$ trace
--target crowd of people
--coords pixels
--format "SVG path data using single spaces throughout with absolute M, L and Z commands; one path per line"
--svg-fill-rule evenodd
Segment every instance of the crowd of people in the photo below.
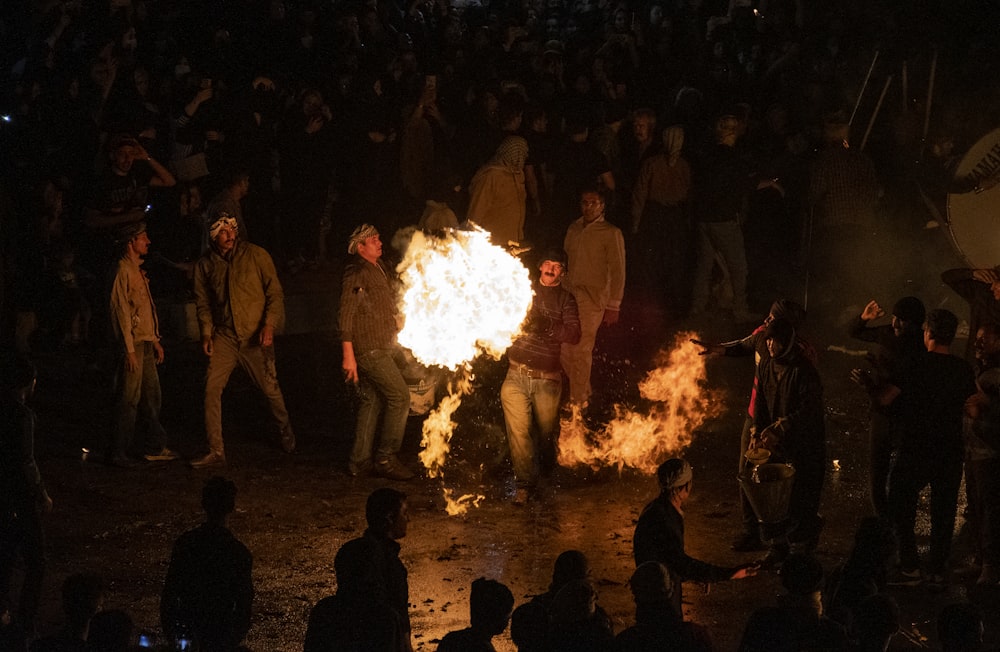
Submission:
M 552 466 L 559 407 L 585 412 L 592 400 L 593 351 L 599 328 L 617 323 L 627 297 L 673 320 L 727 311 L 738 324 L 757 325 L 752 288 L 765 283 L 754 260 L 767 257 L 771 269 L 808 270 L 811 320 L 839 324 L 845 291 L 857 294 L 885 276 L 882 247 L 926 221 L 913 219 L 917 184 L 938 204 L 949 189 L 957 150 L 973 141 L 996 114 L 966 48 L 989 52 L 988 16 L 927 3 L 914 8 L 890 2 L 819 4 L 778 0 L 443 2 L 238 2 L 27 0 L 0 9 L 2 288 L 2 337 L 21 355 L 4 380 L 4 478 L 19 478 L 4 507 L 3 575 L 23 552 L 29 577 L 15 621 L 30 632 L 41 574 L 41 513 L 52 507 L 32 455 L 33 416 L 26 406 L 34 376 L 24 358 L 42 351 L 113 350 L 116 401 L 106 460 L 119 467 L 178 458 L 160 423 L 159 365 L 166 357 L 155 300 L 194 300 L 208 370 L 203 393 L 207 454 L 190 462 L 196 468 L 224 467 L 221 394 L 238 364 L 266 397 L 282 450 L 292 454 L 297 443 L 277 377 L 272 343 L 284 320 L 282 279 L 346 261 L 338 320 L 344 377 L 360 387 L 361 401 L 348 471 L 403 482 L 415 475 L 398 457 L 410 397 L 398 355 L 394 268 L 380 238 L 413 223 L 430 232 L 476 223 L 500 246 L 531 252 L 536 300 L 510 355 L 501 394 L 516 484 L 514 503 L 525 503 Z M 874 512 L 898 539 L 897 583 L 944 585 L 963 468 L 985 585 L 1000 581 L 996 526 L 996 335 L 1000 317 L 997 270 L 946 271 L 944 280 L 972 306 L 976 371 L 950 352 L 958 319 L 910 297 L 897 303 L 891 329 L 866 325 L 885 313 L 875 301 L 865 307 L 850 333 L 882 347 L 871 370 L 853 374 L 872 398 L 871 483 Z M 756 357 L 755 387 L 739 455 L 758 447 L 797 469 L 788 528 L 766 533 L 745 501 L 746 530 L 736 549 L 769 549 L 761 565 L 783 568 L 791 613 L 813 604 L 820 584 L 812 557 L 824 524 L 818 510 L 825 466 L 822 387 L 800 307 L 785 301 L 746 339 L 705 350 Z M 378 649 L 410 649 L 410 630 L 397 543 L 406 531 L 405 495 L 373 494 L 367 535 L 338 554 L 338 595 L 316 614 L 314 638 L 384 634 Z M 740 578 L 754 571 L 708 565 L 683 556 L 683 509 L 691 471 L 675 459 L 658 475 L 664 494 L 639 523 L 657 533 L 647 550 L 636 543 L 637 626 L 618 636 L 630 650 L 675 634 L 699 650 L 705 638 L 679 614 L 680 581 Z M 512 634 L 521 649 L 611 649 L 613 638 L 576 559 L 577 575 L 529 610 L 513 610 Z M 880 597 L 883 565 L 861 578 L 842 569 L 856 603 L 836 605 L 854 615 L 821 627 L 839 646 L 888 629 L 893 605 Z M 442 640 L 442 649 L 487 649 L 509 619 L 514 602 L 497 582 L 474 583 L 472 627 Z M 947 71 L 936 94 L 913 85 L 893 107 L 862 102 L 875 60 L 883 74 L 908 61 Z M 204 530 L 179 542 L 174 559 L 201 558 L 197 546 L 229 545 L 245 563 L 231 571 L 245 579 L 251 562 L 223 525 L 235 489 L 218 481 Z M 66 587 L 68 637 L 87 638 L 101 593 L 95 578 L 73 577 Z M 922 570 L 912 530 L 919 492 L 932 486 L 932 557 Z M 223 643 L 198 635 L 209 649 L 233 649 L 244 637 L 253 588 L 243 585 Z M 170 636 L 193 598 L 175 595 L 190 567 L 168 576 L 163 630 Z M 780 607 L 755 619 L 744 648 L 769 649 L 758 637 L 784 618 Z M 880 118 L 871 139 L 859 136 L 858 107 Z

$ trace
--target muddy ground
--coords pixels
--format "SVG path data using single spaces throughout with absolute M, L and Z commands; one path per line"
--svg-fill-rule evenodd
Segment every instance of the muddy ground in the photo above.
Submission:
M 455 452 L 447 469 L 447 486 L 486 496 L 482 506 L 459 518 L 446 515 L 439 480 L 422 479 L 396 484 L 410 494 L 411 530 L 402 542 L 402 557 L 408 568 L 415 649 L 432 650 L 447 631 L 467 625 L 469 586 L 477 576 L 495 578 L 509 585 L 519 603 L 546 589 L 555 557 L 570 547 L 584 551 L 590 559 L 601 605 L 613 616 L 617 632 L 632 623 L 632 602 L 625 582 L 633 569 L 630 540 L 641 507 L 656 494 L 655 480 L 633 471 L 562 469 L 540 500 L 518 508 L 509 503 L 510 477 L 497 461 L 503 454 L 502 418 L 497 399 L 503 366 L 480 364 L 478 388 L 456 415 Z M 337 588 L 332 562 L 339 545 L 363 532 L 363 501 L 372 490 L 388 482 L 374 478 L 352 479 L 344 473 L 353 427 L 352 399 L 340 379 L 339 346 L 330 333 L 282 337 L 277 342 L 279 375 L 299 439 L 298 453 L 283 455 L 261 400 L 245 376 L 236 373 L 223 399 L 229 467 L 223 472 L 238 484 L 237 512 L 229 525 L 254 553 L 255 602 L 253 624 L 247 642 L 254 651 L 299 651 L 311 605 Z M 158 598 L 173 539 L 200 522 L 199 489 L 212 472 L 196 471 L 179 461 L 123 471 L 100 464 L 95 455 L 108 423 L 109 389 L 101 361 L 86 353 L 41 353 L 41 375 L 35 405 L 40 416 L 38 457 L 56 507 L 47 522 L 49 564 L 41 622 L 43 632 L 58 626 L 58 585 L 67 574 L 85 570 L 101 572 L 109 584 L 106 607 L 127 609 L 141 629 L 158 631 Z M 685 454 L 695 467 L 695 485 L 686 520 L 688 552 L 700 558 L 724 564 L 750 562 L 755 556 L 729 551 L 739 525 L 734 472 L 740 426 L 752 375 L 751 360 L 711 360 L 709 383 L 725 391 L 726 414 L 702 426 Z M 869 512 L 866 491 L 866 403 L 846 375 L 859 358 L 846 353 L 822 353 L 828 422 L 829 458 L 839 460 L 839 470 L 829 467 L 823 505 L 826 526 L 817 555 L 828 569 L 846 558 L 857 522 Z M 650 355 L 679 328 L 691 329 L 703 339 L 720 340 L 745 334 L 721 310 L 699 322 L 669 323 L 626 302 L 623 323 L 601 337 L 595 372 L 606 404 L 634 400 L 635 384 L 647 370 Z M 710 586 L 684 585 L 686 617 L 708 626 L 719 650 L 734 650 L 751 610 L 771 602 L 780 590 L 777 576 L 764 572 L 755 578 Z M 163 420 L 181 453 L 190 458 L 202 451 L 201 393 L 204 362 L 195 343 L 167 341 L 167 360 L 161 371 L 164 389 Z M 945 594 L 932 596 L 922 589 L 894 592 L 904 614 L 904 636 L 897 636 L 894 649 L 930 645 L 934 636 L 933 618 L 943 604 L 970 597 L 988 613 L 987 638 L 995 644 L 1000 638 L 999 590 L 973 591 L 973 578 L 956 578 Z M 411 418 L 402 456 L 413 468 L 419 467 L 420 418 Z M 859 350 L 831 324 L 815 328 L 821 349 L 837 343 Z M 769 297 L 785 292 L 762 282 L 756 287 L 762 316 Z M 960 536 L 955 555 L 956 566 L 968 556 L 968 545 Z M 505 633 L 496 639 L 498 650 L 514 649 Z M 96 451 L 84 460 L 83 448 Z

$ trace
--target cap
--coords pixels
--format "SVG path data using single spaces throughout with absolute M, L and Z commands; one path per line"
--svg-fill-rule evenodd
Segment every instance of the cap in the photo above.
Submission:
M 144 220 L 123 225 L 116 231 L 116 241 L 120 243 L 127 243 L 137 236 L 147 231 L 147 226 Z
M 902 321 L 918 325 L 922 324 L 926 316 L 926 310 L 922 300 L 912 296 L 908 296 L 900 299 L 895 303 L 892 310 L 892 314 Z
M 349 238 L 348 249 L 348 254 L 353 254 L 357 253 L 357 249 L 359 244 L 371 237 L 378 236 L 380 232 L 372 225 L 367 223 L 356 227 Z
M 657 470 L 657 476 L 661 489 L 671 489 L 683 486 L 691 481 L 693 477 L 693 470 L 690 464 L 685 460 L 678 458 L 672 458 L 662 463 Z
M 564 268 L 568 268 L 568 257 L 563 249 L 555 247 L 549 247 L 542 251 L 542 252 L 538 259 L 538 264 L 540 265 L 546 261 L 558 262 Z

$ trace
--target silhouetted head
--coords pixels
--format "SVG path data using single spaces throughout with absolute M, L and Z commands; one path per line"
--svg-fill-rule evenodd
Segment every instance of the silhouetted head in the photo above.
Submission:
M 390 487 L 385 487 L 374 490 L 369 496 L 366 503 L 366 519 L 369 531 L 395 539 L 405 537 L 408 520 L 406 505 L 406 494 Z
M 222 520 L 235 510 L 235 502 L 237 491 L 235 483 L 221 476 L 214 476 L 206 482 L 202 492 L 202 506 L 211 520 Z
M 498 581 L 481 577 L 473 581 L 470 599 L 470 613 L 472 627 L 493 636 L 501 633 L 505 630 L 510 618 L 514 603 L 514 598 L 509 588 Z
M 590 575 L 590 568 L 588 558 L 579 550 L 568 550 L 561 553 L 556 559 L 549 591 L 557 591 L 563 586 L 572 580 L 587 579 Z

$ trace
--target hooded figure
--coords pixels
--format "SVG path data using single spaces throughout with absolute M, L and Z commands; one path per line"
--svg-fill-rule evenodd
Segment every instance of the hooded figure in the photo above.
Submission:
M 495 244 L 504 246 L 512 242 L 518 243 L 523 240 L 526 211 L 526 196 L 524 166 L 528 153 L 528 142 L 520 136 L 508 136 L 502 141 L 491 160 L 479 168 L 470 183 L 470 201 L 466 217 L 490 233 Z
M 770 461 L 790 463 L 796 470 L 788 516 L 794 528 L 789 535 L 789 541 L 803 543 L 810 548 L 816 543 L 822 525 L 818 512 L 825 467 L 825 430 L 821 381 L 816 368 L 805 357 L 797 345 L 795 328 L 787 318 L 773 319 L 764 332 L 769 356 L 762 359 L 757 371 L 757 390 L 754 407 L 754 424 L 759 442 L 772 453 Z M 781 558 L 787 554 L 787 546 L 784 550 L 772 548 L 772 553 Z

